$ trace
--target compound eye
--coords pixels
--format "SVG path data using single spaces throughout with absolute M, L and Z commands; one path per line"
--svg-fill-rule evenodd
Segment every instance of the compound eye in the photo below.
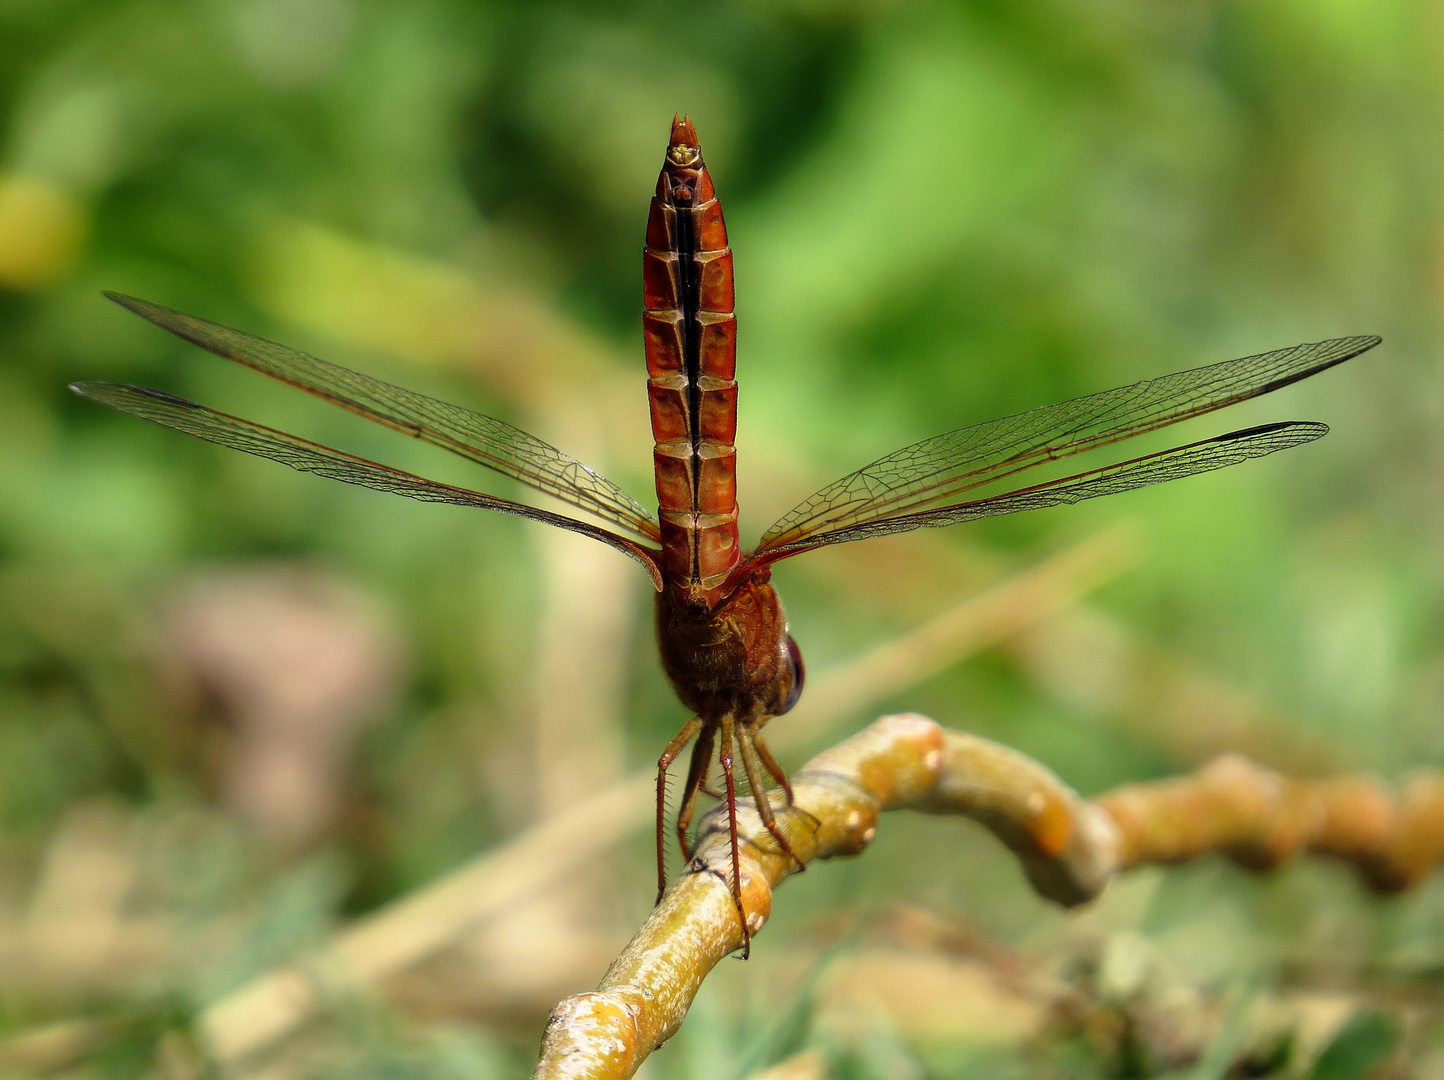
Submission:
M 805 670 L 800 650 L 792 636 L 788 634 L 784 647 L 784 653 L 792 671 L 792 681 L 787 697 L 777 715 L 781 715 L 791 711 L 801 697 L 805 680 Z

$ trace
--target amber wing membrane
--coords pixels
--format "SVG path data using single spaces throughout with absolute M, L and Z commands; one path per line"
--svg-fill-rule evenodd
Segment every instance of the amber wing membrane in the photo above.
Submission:
M 1379 344 L 1380 337 L 1360 336 L 1307 344 L 1176 373 L 941 434 L 890 454 L 823 488 L 779 520 L 764 535 L 756 557 L 762 561 L 825 545 L 1095 497 L 1216 469 L 1316 438 L 1324 433 L 1323 425 L 1291 424 L 1259 427 L 1043 484 L 980 499 L 958 500 L 961 494 L 1053 461 L 1108 445 L 1265 394 L 1332 367 Z
M 822 546 L 930 527 L 942 527 L 966 521 L 1079 502 L 1223 468 L 1316 440 L 1329 432 L 1325 423 L 1292 421 L 1246 429 L 987 498 L 875 521 L 863 522 L 758 553 L 762 562 Z
M 589 536 L 620 550 L 643 563 L 659 588 L 661 580 L 652 552 L 636 542 L 589 523 L 489 495 L 436 482 L 148 388 L 104 382 L 78 382 L 70 385 L 74 392 L 118 410 L 222 446 L 276 461 L 299 471 L 314 473 L 336 480 L 423 501 L 476 507 L 514 514 Z
M 211 352 L 303 390 L 381 424 L 461 456 L 598 517 L 643 539 L 658 541 L 659 527 L 650 513 L 622 489 L 592 469 L 532 435 L 492 417 L 378 380 L 292 348 L 130 296 L 107 293 L 108 298 L 163 328 Z

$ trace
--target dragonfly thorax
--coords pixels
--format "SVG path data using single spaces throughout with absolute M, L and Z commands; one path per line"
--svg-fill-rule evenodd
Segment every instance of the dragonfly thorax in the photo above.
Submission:
M 657 595 L 657 637 L 663 667 L 682 703 L 706 721 L 726 715 L 759 720 L 786 712 L 796 700 L 802 683 L 801 657 L 789 635 L 784 609 L 765 571 L 747 579 L 721 602 L 711 607 L 690 604 L 684 590 L 667 589 Z

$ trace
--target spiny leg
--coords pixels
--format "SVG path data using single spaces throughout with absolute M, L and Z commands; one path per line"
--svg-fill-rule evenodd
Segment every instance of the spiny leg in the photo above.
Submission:
M 805 809 L 796 807 L 791 785 L 787 775 L 772 755 L 759 730 L 754 727 L 751 731 L 752 743 L 764 767 L 780 784 L 786 796 L 788 808 L 793 808 L 813 821 L 816 827 L 820 827 L 821 823 L 817 817 Z
M 743 959 L 750 957 L 750 932 L 742 899 L 739 845 L 736 806 L 736 797 L 732 754 L 734 719 L 729 713 L 722 718 L 719 757 L 724 776 L 730 840 L 732 873 L 731 890 L 738 914 L 743 942 Z
M 764 781 L 755 746 L 756 735 L 744 723 L 738 732 L 738 743 L 749 784 L 762 822 L 782 849 L 797 865 L 799 873 L 806 869 L 805 864 L 795 853 L 776 820 Z
M 682 802 L 679 808 L 675 828 L 684 860 L 690 860 L 692 852 L 687 840 L 687 831 L 692 821 L 698 794 L 706 791 L 705 782 L 711 764 L 716 728 L 715 724 L 705 724 L 693 750 Z
M 669 743 L 658 760 L 656 811 L 656 826 L 658 889 L 658 904 L 666 888 L 665 847 L 665 800 L 668 768 L 685 747 L 695 738 L 702 727 L 701 719 L 693 716 Z
M 793 792 L 788 777 L 771 753 L 759 730 L 752 730 L 751 735 L 751 740 L 759 758 L 769 774 L 779 783 L 786 796 L 787 805 L 791 807 L 794 801 Z

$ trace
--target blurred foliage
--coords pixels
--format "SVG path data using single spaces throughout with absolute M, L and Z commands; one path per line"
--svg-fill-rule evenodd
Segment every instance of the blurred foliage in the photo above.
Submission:
M 68 395 L 69 379 L 105 377 L 155 386 L 433 476 L 510 493 L 451 461 L 217 362 L 102 301 L 101 288 L 132 293 L 281 340 L 522 424 L 649 495 L 637 266 L 646 206 L 674 110 L 696 120 L 731 225 L 742 327 L 742 506 L 750 536 L 820 483 L 907 442 L 963 424 L 1187 366 L 1341 334 L 1382 333 L 1383 350 L 1228 417 L 1228 425 L 1291 417 L 1328 420 L 1331 438 L 1286 456 L 1113 501 L 811 555 L 778 569 L 796 635 L 815 671 L 898 632 L 1004 571 L 1123 518 L 1138 524 L 1152 556 L 1091 608 L 1123 640 L 1259 705 L 1270 764 L 1296 770 L 1320 759 L 1391 772 L 1444 757 L 1444 517 L 1439 305 L 1444 177 L 1444 14 L 1426 0 L 698 0 L 0 0 L 0 1035 L 95 1018 L 69 1054 L 5 1057 L 8 1072 L 198 1075 L 187 1017 L 215 995 L 505 837 L 562 799 L 647 763 L 684 717 L 654 667 L 642 576 L 519 523 L 347 489 L 153 429 Z M 1444 891 L 1377 903 L 1333 867 L 1299 866 L 1260 882 L 1213 863 L 1133 882 L 1079 921 L 1043 907 L 995 845 L 955 824 L 891 822 L 868 857 L 790 883 L 758 952 L 791 959 L 732 966 L 707 985 L 691 1023 L 649 1067 L 651 1077 L 722 1076 L 716 1060 L 780 1009 L 837 913 L 905 899 L 974 920 L 988 936 L 1041 957 L 1091 955 L 1125 932 L 1145 937 L 1171 973 L 1216 1004 L 1247 980 L 1280 993 L 1332 994 L 1365 1010 L 1313 1075 L 1363 1076 L 1403 1007 L 1408 1069 L 1444 1071 L 1437 982 L 1444 967 Z M 198 672 L 173 611 L 208 579 L 282 564 L 359 593 L 396 640 L 396 692 L 305 760 L 331 792 L 326 828 L 280 839 L 246 811 L 244 762 L 295 763 L 232 670 Z M 520 1074 L 551 995 L 585 988 L 649 903 L 645 842 L 587 887 L 477 949 L 485 971 L 556 971 L 529 989 L 424 1009 L 357 1003 L 329 1057 L 304 1058 L 292 1074 L 465 1077 Z M 1035 753 L 1086 792 L 1190 764 L 1180 746 L 1226 748 L 1234 735 L 1122 714 L 1107 637 L 1087 663 L 1048 667 L 999 648 L 892 701 Z M 1097 1027 L 1061 1025 L 1050 1042 L 971 1022 L 945 985 L 893 980 L 920 999 L 816 1007 L 810 1038 L 847 1077 L 1145 1076 Z M 569 643 L 600 610 L 603 648 L 573 662 Z M 558 671 L 600 688 L 593 702 L 555 695 Z

